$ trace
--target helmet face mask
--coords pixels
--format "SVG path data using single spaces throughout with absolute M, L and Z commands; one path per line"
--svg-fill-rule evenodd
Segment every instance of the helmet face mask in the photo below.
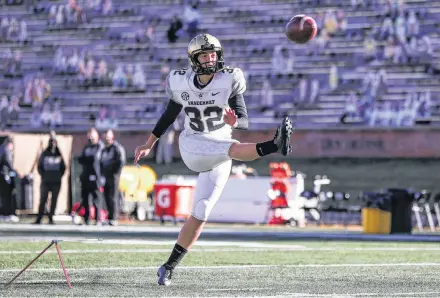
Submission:
M 220 43 L 217 38 L 211 35 L 207 34 L 199 34 L 190 41 L 188 48 L 188 56 L 191 67 L 193 71 L 199 75 L 211 75 L 219 71 L 224 68 L 223 51 Z M 199 59 L 200 54 L 207 52 L 212 52 L 212 50 L 216 52 L 217 59 L 214 65 L 210 65 L 210 61 L 201 63 Z
M 217 64 L 217 52 L 219 51 L 201 51 L 195 54 L 194 53 L 194 58 L 196 61 L 195 65 L 196 65 L 198 74 L 212 74 L 216 72 Z M 215 53 L 215 60 L 212 59 L 212 54 Z

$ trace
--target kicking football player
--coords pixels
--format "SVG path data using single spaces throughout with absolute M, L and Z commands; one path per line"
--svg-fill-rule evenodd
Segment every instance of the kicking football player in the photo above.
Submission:
M 172 272 L 198 238 L 211 211 L 219 198 L 230 175 L 232 160 L 251 161 L 272 153 L 279 153 L 285 156 L 291 152 L 290 140 L 293 129 L 291 121 L 286 116 L 277 130 L 273 139 L 260 143 L 240 143 L 232 138 L 232 129 L 248 129 L 248 117 L 243 95 L 246 89 L 246 82 L 241 69 L 225 66 L 222 46 L 217 38 L 208 34 L 200 34 L 191 40 L 188 47 L 188 55 L 191 69 L 171 70 L 166 80 L 166 92 L 170 100 L 163 114 L 158 121 L 146 143 L 136 148 L 135 153 L 135 164 L 141 158 L 147 156 L 158 139 L 174 121 L 183 108 L 185 115 L 185 128 L 179 138 L 179 147 L 182 159 L 189 169 L 199 173 L 191 216 L 185 223 L 180 232 L 176 243 L 167 262 L 160 267 L 157 273 L 159 285 L 169 285 L 172 276 Z

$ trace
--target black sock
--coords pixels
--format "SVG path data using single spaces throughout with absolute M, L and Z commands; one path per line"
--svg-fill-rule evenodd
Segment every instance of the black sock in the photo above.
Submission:
M 277 152 L 278 149 L 276 145 L 273 140 L 272 140 L 256 144 L 256 149 L 259 156 L 264 156 L 273 153 Z
M 174 269 L 183 258 L 187 252 L 187 250 L 176 243 L 170 256 L 168 260 L 165 264 L 167 266 L 173 269 Z

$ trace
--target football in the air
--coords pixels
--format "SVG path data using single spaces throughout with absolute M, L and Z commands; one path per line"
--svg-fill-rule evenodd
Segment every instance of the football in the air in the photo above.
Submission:
M 287 24 L 285 30 L 286 37 L 291 41 L 295 43 L 302 44 L 306 43 L 312 40 L 315 36 L 317 32 L 317 25 L 315 21 L 312 17 L 304 15 L 297 15 L 290 19 L 290 20 Z

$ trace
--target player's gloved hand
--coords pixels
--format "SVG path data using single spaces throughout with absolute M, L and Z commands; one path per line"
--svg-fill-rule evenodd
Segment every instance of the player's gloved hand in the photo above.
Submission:
M 226 108 L 225 111 L 223 119 L 225 123 L 233 127 L 235 127 L 237 124 L 237 117 L 235 113 L 235 111 L 230 108 Z
M 142 158 L 148 156 L 151 150 L 151 147 L 147 144 L 143 144 L 145 145 L 138 146 L 135 150 L 135 154 L 134 163 L 136 164 Z

